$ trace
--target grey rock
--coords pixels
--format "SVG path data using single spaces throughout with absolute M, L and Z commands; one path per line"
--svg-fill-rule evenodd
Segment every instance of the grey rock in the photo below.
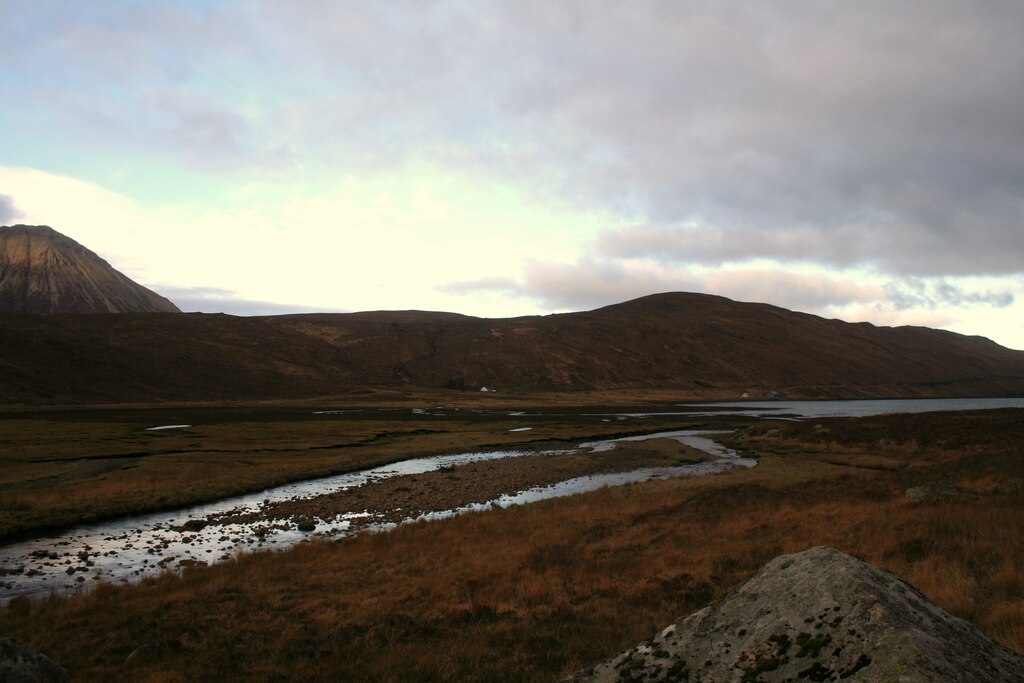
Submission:
M 961 495 L 962 491 L 956 486 L 950 483 L 939 482 L 935 482 L 916 487 L 908 488 L 905 493 L 906 498 L 913 500 L 920 500 L 940 496 L 946 496 L 953 497 Z
M 642 681 L 646 682 L 799 681 L 849 680 L 854 681 L 987 681 L 1024 681 L 1024 657 L 990 638 L 973 625 L 940 609 L 900 577 L 825 546 L 774 559 L 719 601 L 669 627 L 642 644 L 566 680 L 576 682 Z
M 62 683 L 70 680 L 67 672 L 48 657 L 23 644 L 7 638 L 0 638 L 0 683 Z

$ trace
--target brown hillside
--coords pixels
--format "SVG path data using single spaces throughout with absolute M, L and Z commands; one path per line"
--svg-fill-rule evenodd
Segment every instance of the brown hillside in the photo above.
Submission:
M 0 312 L 22 314 L 73 314 L 108 313 L 178 312 L 177 307 L 166 299 L 129 279 L 87 248 L 47 226 L 16 225 L 0 227 Z
M 762 304 L 741 303 L 710 295 L 676 293 L 651 296 L 589 312 L 501 319 L 483 319 L 445 313 L 401 312 L 296 315 L 248 318 L 203 314 L 65 316 L 40 317 L 0 316 L 0 403 L 82 403 L 161 400 L 282 399 L 327 396 L 365 387 L 497 389 L 502 392 L 665 389 L 692 396 L 736 397 L 745 392 L 760 396 L 772 390 L 793 397 L 947 396 L 1024 395 L 1024 352 L 1006 349 L 986 339 L 915 327 L 888 328 L 830 320 Z

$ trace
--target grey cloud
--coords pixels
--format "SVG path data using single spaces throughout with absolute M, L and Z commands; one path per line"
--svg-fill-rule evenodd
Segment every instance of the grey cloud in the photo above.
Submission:
M 12 196 L 4 195 L 0 194 L 0 224 L 6 225 L 12 222 L 22 214 L 16 209 Z
M 901 280 L 889 282 L 884 286 L 888 297 L 898 309 L 922 308 L 935 309 L 941 307 L 961 307 L 980 304 L 998 308 L 1004 308 L 1014 305 L 1015 297 L 1014 292 L 985 290 L 981 291 L 969 291 L 944 279 L 928 280 L 917 278 L 905 278 Z
M 241 139 L 247 132 L 247 123 L 240 114 L 216 98 L 189 88 L 163 90 L 142 104 L 154 124 L 150 132 L 157 140 L 165 141 L 201 166 L 214 169 L 233 166 L 246 158 Z
M 42 11 L 46 23 L 36 28 L 36 39 L 42 41 L 55 60 L 72 55 L 75 61 L 65 65 L 75 77 L 90 83 L 105 80 L 115 84 L 136 85 L 156 80 L 180 83 L 201 68 L 202 64 L 225 54 L 225 47 L 233 42 L 223 31 L 227 17 L 195 6 L 154 3 L 123 5 L 61 3 L 59 12 Z
M 337 95 L 311 99 L 292 113 L 304 121 L 328 111 L 312 129 L 363 163 L 423 156 L 475 172 L 503 175 L 547 195 L 643 217 L 647 229 L 616 231 L 601 242 L 602 254 L 685 263 L 714 263 L 764 257 L 837 266 L 872 265 L 889 272 L 924 276 L 1019 272 L 1024 261 L 1024 231 L 1019 229 L 1024 195 L 1024 43 L 1024 4 L 927 1 L 771 5 L 735 2 L 624 3 L 620 2 L 531 2 L 485 5 L 451 2 L 378 6 L 268 3 L 264 23 L 288 27 L 274 35 L 291 62 L 333 74 Z
M 760 269 L 738 269 L 719 271 L 702 276 L 702 291 L 707 291 L 743 301 L 772 303 L 793 310 L 817 313 L 824 313 L 830 309 L 847 307 L 853 304 L 874 304 L 884 299 L 884 289 L 842 278 L 818 273 L 792 273 L 780 270 Z
M 615 231 L 603 244 L 605 254 L 705 263 L 766 257 L 841 265 L 872 263 L 892 271 L 924 274 L 1018 272 L 1024 259 L 1024 231 L 1020 231 L 1024 161 L 1018 153 L 1024 132 L 1018 113 L 1024 105 L 1024 52 L 1012 33 L 1024 24 L 1021 9 L 1004 4 L 968 11 L 966 5 L 903 3 L 896 10 L 858 3 L 816 12 L 781 13 L 775 23 L 751 11 L 713 9 L 643 30 L 653 44 L 678 59 L 654 63 L 638 56 L 626 71 L 635 83 L 613 83 L 597 73 L 588 84 L 571 78 L 561 98 L 605 87 L 605 99 L 595 98 L 594 115 L 570 117 L 566 108 L 555 109 L 552 123 L 568 140 L 606 150 L 607 162 L 586 168 L 588 185 L 607 197 L 632 197 L 650 219 L 648 229 Z M 660 44 L 671 32 L 678 36 L 679 49 Z
M 522 290 L 521 286 L 515 279 L 507 277 L 490 277 L 473 280 L 453 282 L 440 287 L 440 291 L 456 294 L 467 294 L 477 292 L 497 292 L 515 295 L 520 294 Z
M 740 269 L 700 273 L 677 269 L 664 271 L 625 267 L 615 262 L 584 259 L 574 264 L 534 263 L 526 271 L 517 294 L 533 299 L 548 309 L 567 310 L 585 310 L 662 291 L 685 291 L 711 293 L 742 301 L 769 302 L 789 309 L 816 313 L 853 304 L 875 303 L 885 298 L 886 293 L 882 288 L 863 285 L 838 277 L 812 273 L 805 274 L 763 269 Z
M 108 135 L 126 131 L 144 145 L 185 156 L 193 164 L 269 164 L 286 149 L 307 167 L 352 171 L 421 158 L 518 183 L 534 193 L 634 216 L 643 228 L 616 230 L 600 240 L 600 254 L 686 264 L 771 258 L 836 266 L 869 265 L 893 274 L 927 276 L 1021 272 L 1024 261 L 1024 116 L 1024 4 L 1012 1 L 919 0 L 807 3 L 529 1 L 510 3 L 398 0 L 386 3 L 245 1 L 171 12 L 151 2 L 122 11 L 75 9 L 54 42 L 41 44 L 47 59 L 81 64 L 75 79 L 54 83 L 46 61 L 34 75 L 54 93 L 70 92 L 81 100 L 110 88 L 130 106 L 113 114 Z M 169 98 L 163 111 L 151 105 L 153 90 Z M 124 59 L 112 57 L 112 45 L 124 46 Z M 230 95 L 245 84 L 245 104 Z
M 257 100 L 273 101 L 266 92 L 245 88 L 246 81 L 260 86 L 259 76 L 274 70 L 265 64 L 253 36 L 247 35 L 242 15 L 222 3 L 214 7 L 171 6 L 155 2 L 127 6 L 61 4 L 57 12 L 52 3 L 40 2 L 36 8 L 21 11 L 19 30 L 12 38 L 29 57 L 19 63 L 20 82 L 27 87 L 17 95 L 36 104 L 46 126 L 69 141 L 97 146 L 100 153 L 127 148 L 206 170 L 220 171 L 280 163 L 286 145 L 274 140 L 273 131 L 254 129 L 250 114 L 259 119 Z
M 616 263 L 603 261 L 584 260 L 576 264 L 534 263 L 527 267 L 520 291 L 522 295 L 534 300 L 548 310 L 587 310 L 661 291 L 685 290 L 694 292 L 699 286 L 698 280 L 687 277 L 668 278 L 652 273 L 629 270 Z
M 260 316 L 302 313 L 345 312 L 332 309 L 328 310 L 307 306 L 260 301 L 241 298 L 236 292 L 225 289 L 209 287 L 192 287 L 152 286 L 151 288 L 172 301 L 184 312 L 221 313 L 239 316 Z
M 626 266 L 621 263 L 607 260 L 583 259 L 573 264 L 534 262 L 527 267 L 521 280 L 494 278 L 454 283 L 443 289 L 451 293 L 468 294 L 479 291 L 496 292 L 532 300 L 547 310 L 577 311 L 591 309 L 657 292 L 686 291 L 715 294 L 741 301 L 768 302 L 788 309 L 829 316 L 844 310 L 870 311 L 872 318 L 885 317 L 885 311 L 893 306 L 900 311 L 980 304 L 1002 307 L 1012 305 L 1015 296 L 1010 292 L 971 291 L 942 279 L 909 278 L 883 286 L 864 283 L 855 279 L 815 272 L 790 272 L 778 269 L 739 268 L 694 272 L 683 269 L 664 269 Z M 936 323 L 950 320 L 935 318 Z
M 251 138 L 259 136 L 244 116 L 219 95 L 188 86 L 165 87 L 151 87 L 137 94 L 130 104 L 113 104 L 106 98 L 90 93 L 60 92 L 47 95 L 52 107 L 66 107 L 77 112 L 76 124 L 88 128 L 94 135 L 117 140 L 118 144 L 130 143 L 206 171 L 232 170 L 255 164 L 282 162 L 281 150 L 265 144 L 253 144 Z
M 689 279 L 665 279 L 655 274 L 630 271 L 615 262 L 585 259 L 575 264 L 536 262 L 528 264 L 522 280 L 500 277 L 449 283 L 439 289 L 452 294 L 472 294 L 478 292 L 495 292 L 536 301 L 545 310 L 575 311 L 586 310 L 668 289 L 693 289 L 697 283 Z

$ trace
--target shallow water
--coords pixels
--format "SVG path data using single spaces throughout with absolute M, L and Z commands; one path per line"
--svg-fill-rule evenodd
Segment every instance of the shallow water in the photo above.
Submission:
M 261 504 L 338 492 L 395 476 L 420 474 L 449 466 L 510 457 L 562 453 L 569 451 L 510 451 L 472 452 L 407 460 L 357 472 L 301 482 L 173 512 L 147 515 L 79 527 L 57 537 L 38 538 L 0 548 L 0 604 L 18 595 L 40 596 L 52 592 L 74 592 L 90 589 L 97 581 L 126 582 L 190 564 L 220 562 L 245 549 L 284 549 L 313 537 L 336 538 L 352 533 L 351 524 L 358 523 L 360 528 L 383 529 L 394 524 L 372 524 L 373 511 L 346 515 L 335 523 L 320 523 L 312 533 L 298 531 L 290 520 L 280 520 L 280 524 L 214 525 L 190 531 L 174 530 L 190 521 L 233 511 L 258 511 Z M 606 414 L 603 418 L 629 422 L 630 418 L 663 415 L 708 416 L 734 414 L 761 417 L 809 418 L 1015 407 L 1024 408 L 1024 398 L 1008 399 L 928 399 L 829 401 L 740 401 L 677 406 L 675 411 Z M 580 477 L 547 486 L 509 493 L 487 503 L 451 510 L 438 510 L 423 516 L 429 519 L 444 518 L 466 511 L 522 504 L 614 486 L 666 477 L 709 474 L 733 467 L 751 467 L 757 462 L 739 456 L 698 432 L 686 430 L 583 443 L 578 448 L 598 451 L 613 448 L 615 441 L 635 441 L 659 437 L 674 438 L 716 456 L 717 460 L 676 467 L 648 468 L 628 472 Z M 525 411 L 489 411 L 524 417 Z M 176 429 L 184 425 L 160 425 L 155 429 Z M 359 411 L 317 411 L 320 415 Z
M 266 523 L 197 526 L 209 515 L 259 510 L 262 504 L 337 492 L 396 476 L 420 474 L 446 467 L 502 458 L 560 454 L 568 450 L 528 451 L 510 450 L 443 455 L 407 460 L 361 471 L 291 484 L 173 512 L 158 513 L 78 527 L 61 536 L 39 538 L 0 548 L 0 602 L 5 603 L 17 595 L 41 596 L 51 592 L 74 592 L 88 590 L 100 580 L 114 583 L 126 582 L 196 563 L 210 564 L 231 558 L 237 551 L 259 549 L 284 549 L 311 538 L 338 538 L 353 533 L 349 527 L 358 519 L 361 528 L 384 529 L 395 524 L 373 524 L 373 511 L 340 516 L 339 522 L 319 523 L 313 533 L 299 531 L 290 520 Z M 675 467 L 641 469 L 632 472 L 576 478 L 550 486 L 510 493 L 490 502 L 453 510 L 437 510 L 426 517 L 437 518 L 489 507 L 515 505 L 656 478 L 713 473 L 736 466 L 753 466 L 757 461 L 737 457 L 735 453 L 694 431 L 673 431 L 615 440 L 581 443 L 577 450 L 601 451 L 613 448 L 615 441 L 635 441 L 658 437 L 673 438 L 717 456 L 715 461 Z M 187 529 L 190 519 L 198 528 Z
M 535 487 L 515 493 L 507 494 L 487 503 L 464 506 L 454 510 L 437 511 L 421 517 L 421 519 L 438 519 L 469 511 L 478 511 L 498 507 L 526 504 L 546 499 L 572 495 L 593 491 L 608 487 L 683 476 L 694 476 L 718 473 L 736 467 L 754 467 L 757 463 L 756 459 L 742 457 L 708 437 L 702 436 L 703 432 L 688 431 L 667 432 L 654 435 L 627 437 L 613 440 L 593 442 L 581 445 L 595 451 L 609 450 L 618 441 L 637 441 L 658 437 L 669 437 L 715 456 L 716 460 L 669 467 L 643 468 L 626 472 L 597 474 L 578 477 L 549 485 Z

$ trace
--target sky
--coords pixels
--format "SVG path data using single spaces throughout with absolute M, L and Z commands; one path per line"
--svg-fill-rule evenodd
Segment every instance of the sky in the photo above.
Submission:
M 0 0 L 0 224 L 47 224 L 95 251 L 118 269 L 189 311 L 257 314 L 394 309 L 441 310 L 490 317 L 587 310 L 659 291 L 696 291 L 875 325 L 925 325 L 988 338 L 1024 350 L 1024 17 L 1019 0 L 749 1 L 473 0 L 208 0 Z

